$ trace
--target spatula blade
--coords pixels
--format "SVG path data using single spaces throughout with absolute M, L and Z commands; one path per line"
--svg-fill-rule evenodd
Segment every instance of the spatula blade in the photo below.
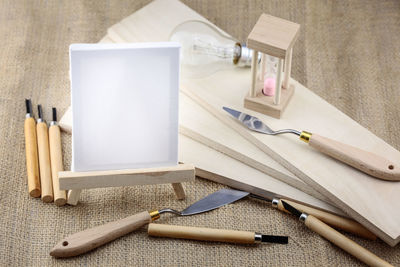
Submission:
M 223 109 L 236 119 L 243 125 L 249 129 L 258 132 L 268 134 L 272 134 L 273 131 L 269 127 L 256 117 L 227 107 L 223 107 Z
M 223 189 L 211 194 L 200 200 L 191 205 L 181 212 L 181 215 L 185 216 L 197 214 L 212 210 L 231 203 L 243 198 L 249 195 L 249 193 L 242 191 L 230 189 Z

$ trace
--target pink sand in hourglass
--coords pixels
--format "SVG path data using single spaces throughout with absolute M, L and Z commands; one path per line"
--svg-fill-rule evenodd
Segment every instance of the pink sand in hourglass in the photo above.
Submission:
M 273 96 L 275 93 L 275 78 L 273 78 L 269 77 L 271 78 L 266 78 L 264 82 L 263 94 L 267 95 L 268 96 Z

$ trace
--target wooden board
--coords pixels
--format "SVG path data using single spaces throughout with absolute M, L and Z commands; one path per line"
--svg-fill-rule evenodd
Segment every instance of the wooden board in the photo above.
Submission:
M 180 133 L 185 135 L 199 142 L 231 157 L 244 163 L 249 166 L 290 185 L 304 192 L 322 200 L 327 201 L 327 199 L 284 168 L 261 150 L 242 137 L 237 132 L 233 131 L 227 126 L 187 96 L 181 93 L 180 96 Z
M 179 158 L 184 162 L 191 162 L 195 163 L 196 169 L 196 175 L 217 182 L 228 185 L 235 188 L 253 193 L 262 196 L 267 196 L 267 192 L 273 192 L 279 196 L 288 198 L 305 204 L 311 206 L 337 214 L 341 216 L 347 217 L 344 213 L 335 207 L 327 203 L 317 199 L 301 191 L 278 180 L 274 179 L 255 169 L 243 163 L 193 140 L 183 135 L 180 135 Z M 227 168 L 220 168 L 220 165 L 227 166 Z
M 271 136 L 250 131 L 238 123 L 222 110 L 222 106 L 228 106 L 235 109 L 242 110 L 249 114 L 257 116 L 273 129 L 293 128 L 300 130 L 307 130 L 360 148 L 388 158 L 394 162 L 400 162 L 400 153 L 375 135 L 297 82 L 292 80 L 296 87 L 296 91 L 286 111 L 280 120 L 275 119 L 242 107 L 242 100 L 245 95 L 250 84 L 250 72 L 245 70 L 223 71 L 211 77 L 196 81 L 196 83 L 186 81 L 182 87 L 188 89 L 186 93 L 225 123 L 240 134 L 321 193 L 325 195 L 347 213 L 392 246 L 396 245 L 400 239 L 400 193 L 400 183 L 376 179 L 320 153 L 311 148 L 296 137 L 291 135 Z

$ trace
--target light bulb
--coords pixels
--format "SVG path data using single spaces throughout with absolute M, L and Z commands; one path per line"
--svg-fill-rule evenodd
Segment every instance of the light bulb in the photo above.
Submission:
M 251 50 L 246 47 L 241 45 L 238 41 L 220 32 L 221 31 L 209 24 L 201 21 L 191 20 L 178 25 L 172 32 L 169 38 L 170 41 L 178 42 L 182 45 L 181 52 L 181 68 L 183 76 L 189 78 L 201 78 L 212 74 L 218 71 L 236 66 L 251 66 Z

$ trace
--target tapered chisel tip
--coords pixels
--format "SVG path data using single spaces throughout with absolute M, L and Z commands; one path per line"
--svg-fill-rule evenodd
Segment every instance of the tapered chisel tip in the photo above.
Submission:
M 57 112 L 55 107 L 53 107 L 52 110 L 52 121 L 57 121 Z
M 38 116 L 40 119 L 44 119 L 43 118 L 42 105 L 41 107 L 40 103 L 37 107 L 38 107 Z
M 302 212 L 298 210 L 294 207 L 288 203 L 282 200 L 281 199 L 282 205 L 283 203 L 284 208 L 292 214 L 298 217 L 300 217 L 302 213 Z
M 25 99 L 26 111 L 27 114 L 31 114 L 32 112 L 32 108 L 31 99 Z

